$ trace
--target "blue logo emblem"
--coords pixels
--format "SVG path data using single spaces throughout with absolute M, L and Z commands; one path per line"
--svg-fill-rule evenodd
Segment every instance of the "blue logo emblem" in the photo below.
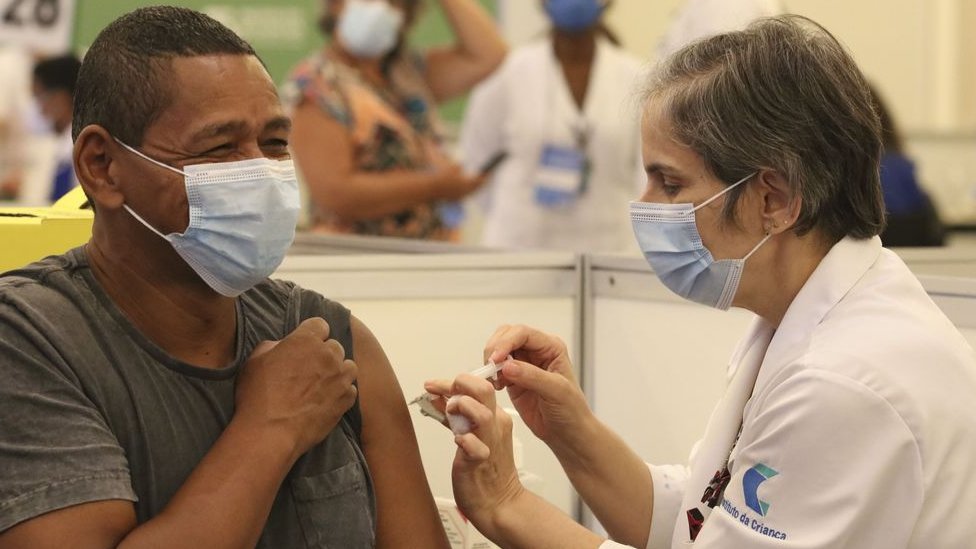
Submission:
M 757 491 L 760 485 L 767 480 L 778 474 L 778 472 L 760 463 L 748 470 L 743 477 L 743 489 L 745 502 L 748 507 L 762 516 L 766 516 L 769 508 L 769 504 L 759 499 Z

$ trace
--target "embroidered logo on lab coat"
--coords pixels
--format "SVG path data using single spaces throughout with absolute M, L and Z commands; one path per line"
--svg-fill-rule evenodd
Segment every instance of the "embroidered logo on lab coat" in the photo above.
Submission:
M 744 473 L 743 479 L 743 492 L 746 505 L 761 516 L 766 516 L 769 509 L 769 503 L 759 499 L 758 494 L 758 489 L 761 484 L 767 480 L 778 474 L 778 472 L 763 464 L 759 463 Z
M 742 480 L 743 497 L 746 505 L 740 509 L 734 502 L 727 498 L 722 499 L 720 506 L 730 517 L 748 528 L 761 535 L 780 540 L 786 540 L 788 536 L 787 531 L 779 530 L 772 524 L 766 522 L 769 518 L 771 504 L 760 499 L 758 492 L 761 484 L 773 477 L 779 475 L 779 472 L 761 463 L 759 463 L 744 472 Z

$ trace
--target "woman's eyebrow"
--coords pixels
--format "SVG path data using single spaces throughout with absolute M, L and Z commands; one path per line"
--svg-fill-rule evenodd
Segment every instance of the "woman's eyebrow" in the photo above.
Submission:
M 648 175 L 665 175 L 680 176 L 681 172 L 672 166 L 661 162 L 653 162 L 645 165 L 645 170 Z

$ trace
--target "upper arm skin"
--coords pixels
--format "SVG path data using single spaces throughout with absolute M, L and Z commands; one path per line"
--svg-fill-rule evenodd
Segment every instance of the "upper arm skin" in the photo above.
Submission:
M 425 56 L 425 79 L 436 101 L 442 103 L 460 96 L 471 90 L 474 86 L 487 77 L 499 66 L 504 56 L 491 64 L 474 62 L 456 48 L 447 47 L 431 49 Z
M 355 344 L 354 357 L 359 369 L 358 380 L 363 421 L 362 444 L 376 491 L 378 523 L 377 530 L 377 548 L 420 547 L 449 549 L 449 544 L 439 518 L 423 468 L 415 434 L 403 394 L 389 361 L 376 338 L 362 322 L 353 316 L 351 320 L 353 340 Z
M 68 547 L 75 549 L 108 549 L 117 547 L 125 536 L 137 526 L 137 522 L 133 503 L 123 500 L 107 500 L 81 504 L 50 512 L 20 523 L 0 534 L 0 549 L 62 549 Z
M 308 101 L 303 101 L 296 109 L 292 117 L 293 123 L 290 145 L 296 163 L 301 171 L 311 197 L 315 203 L 328 205 L 333 208 L 343 200 L 342 192 L 346 183 L 355 170 L 354 163 L 354 148 L 349 130 L 341 123 L 323 112 L 320 107 Z

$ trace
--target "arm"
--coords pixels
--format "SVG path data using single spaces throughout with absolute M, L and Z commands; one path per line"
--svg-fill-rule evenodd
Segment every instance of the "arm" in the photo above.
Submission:
M 554 453 L 575 488 L 614 540 L 638 547 L 646 546 L 651 524 L 654 496 L 653 483 L 647 466 L 624 441 L 596 418 L 586 404 L 584 395 L 575 381 L 562 375 L 559 367 L 546 371 L 525 362 L 509 361 L 503 367 L 503 373 L 510 387 L 513 402 L 521 413 L 521 402 L 531 398 L 542 401 L 539 406 L 548 416 L 571 415 L 572 419 L 564 422 L 552 421 L 546 427 L 544 440 Z M 539 416 L 521 414 L 528 424 Z
M 360 366 L 359 383 L 363 421 L 362 444 L 376 491 L 378 523 L 377 528 L 377 548 L 417 547 L 446 549 L 450 547 L 425 476 L 416 439 L 404 398 L 389 361 L 375 337 L 361 321 L 353 317 L 351 321 L 356 363 Z
M 298 456 L 325 437 L 355 400 L 355 363 L 343 360 L 343 350 L 336 340 L 327 340 L 329 327 L 321 318 L 307 321 L 277 345 L 265 344 L 248 362 L 238 381 L 236 413 L 218 440 L 159 515 L 139 526 L 131 502 L 110 498 L 94 503 L 83 503 L 30 518 L 0 534 L 0 549 L 27 547 L 42 549 L 69 546 L 89 549 L 163 547 L 246 548 L 256 545 L 281 482 Z M 59 404 L 59 408 L 80 415 L 79 425 L 86 430 L 80 449 L 63 448 L 85 458 L 93 447 L 113 444 L 113 435 L 103 426 L 88 419 L 90 406 L 81 394 Z M 36 433 L 44 438 L 31 442 L 42 447 L 65 443 L 72 434 L 56 431 Z M 62 376 L 60 390 L 47 393 L 65 399 L 78 393 Z M 49 403 L 47 399 L 26 399 L 41 412 Z M 17 408 L 28 416 L 32 409 Z
M 245 548 L 256 544 L 282 480 L 297 457 L 287 441 L 270 432 L 260 433 L 233 421 L 160 515 L 138 527 L 134 507 L 129 501 L 112 500 L 81 504 L 48 513 L 22 523 L 0 535 L 0 549 L 30 547 L 39 549 L 67 547 L 99 549 L 107 548 L 182 547 Z
M 513 404 L 530 430 L 553 450 L 574 486 L 614 539 L 638 547 L 645 547 L 649 536 L 654 496 L 653 483 L 647 465 L 616 435 L 594 417 L 575 378 L 565 345 L 556 337 L 525 326 L 501 326 L 486 344 L 485 359 L 503 364 L 498 386 L 507 386 Z M 490 384 L 462 374 L 455 382 L 431 380 L 424 388 L 434 395 L 466 394 L 458 403 L 458 411 L 469 418 L 476 427 L 472 433 L 455 438 L 461 450 L 455 460 L 455 496 L 467 515 L 488 535 L 509 541 L 516 547 L 546 546 L 544 540 L 555 539 L 567 532 L 578 532 L 570 519 L 526 493 L 509 463 L 511 454 L 511 421 L 505 413 L 495 409 L 495 399 Z M 546 522 L 533 520 L 538 511 Z M 584 547 L 588 545 L 562 545 L 566 547 Z M 587 536 L 576 538 L 590 542 Z M 528 513 L 527 508 L 538 509 Z
M 473 0 L 438 0 L 457 38 L 456 44 L 443 48 L 433 49 L 427 54 L 426 65 L 426 79 L 435 99 L 440 102 L 453 98 L 466 92 L 500 65 L 506 55 L 506 46 L 492 18 Z
M 372 172 L 358 171 L 354 163 L 355 150 L 347 128 L 312 104 L 304 101 L 294 112 L 291 139 L 291 149 L 303 175 L 313 202 L 323 205 L 344 220 L 372 219 L 400 212 L 413 206 L 437 200 L 456 200 L 477 189 L 484 179 L 463 176 L 459 167 L 453 165 L 430 171 L 397 170 L 385 172 Z
M 646 547 L 653 514 L 654 488 L 648 467 L 621 438 L 591 415 L 592 420 L 575 435 L 550 446 L 580 496 L 614 540 L 636 547 Z
M 512 549 L 594 549 L 602 546 L 603 539 L 574 521 L 549 503 L 523 487 L 518 478 L 512 451 L 512 418 L 496 405 L 494 389 L 487 381 L 466 374 L 460 376 L 453 382 L 428 382 L 428 390 L 433 389 L 436 394 L 464 395 L 458 400 L 452 399 L 446 412 L 462 414 L 471 421 L 472 431 L 454 436 L 458 447 L 452 473 L 455 498 L 461 510 L 477 527 L 481 532 L 501 546 Z
M 485 346 L 485 358 L 504 363 L 501 385 L 507 386 L 512 401 L 528 427 L 551 448 L 576 489 L 614 539 L 639 547 L 646 546 L 651 523 L 654 495 L 653 482 L 647 466 L 621 439 L 594 416 L 579 385 L 576 381 L 565 344 L 558 338 L 526 326 L 505 326 L 498 328 Z M 506 360 L 511 355 L 517 360 Z

